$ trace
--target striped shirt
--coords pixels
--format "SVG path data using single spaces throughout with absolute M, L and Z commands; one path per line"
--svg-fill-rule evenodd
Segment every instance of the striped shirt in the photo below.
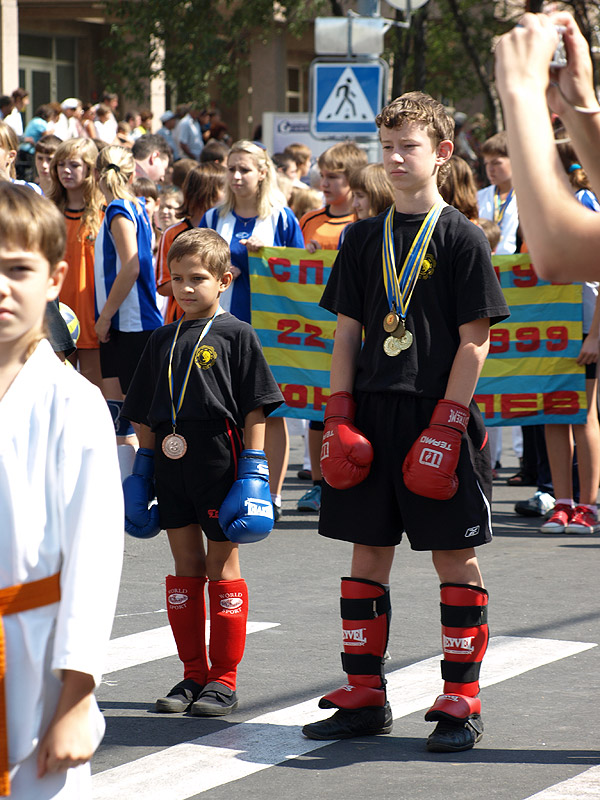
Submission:
M 130 200 L 115 199 L 109 204 L 95 244 L 95 304 L 97 318 L 106 303 L 114 282 L 122 266 L 110 228 L 112 222 L 117 216 L 122 215 L 133 223 L 135 230 L 138 250 L 139 272 L 135 284 L 113 317 L 111 323 L 111 327 L 122 332 L 139 332 L 154 329 L 162 325 L 162 318 L 156 303 L 156 285 L 152 253 L 152 232 L 148 217 L 141 202 L 139 208 Z

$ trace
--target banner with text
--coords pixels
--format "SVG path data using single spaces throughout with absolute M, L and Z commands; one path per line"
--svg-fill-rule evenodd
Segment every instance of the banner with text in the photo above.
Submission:
M 494 256 L 493 263 L 511 311 L 511 318 L 491 329 L 490 351 L 475 396 L 487 424 L 492 426 L 555 423 L 583 423 L 586 417 L 585 370 L 574 362 L 581 348 L 582 334 L 581 285 L 553 285 L 539 278 L 530 263 L 529 254 L 510 256 Z M 336 317 L 318 305 L 338 251 L 320 250 L 313 254 L 301 249 L 270 247 L 249 258 L 252 299 L 252 323 L 261 341 L 266 358 L 284 395 L 285 403 L 276 413 L 281 416 L 321 420 L 328 397 L 329 375 Z

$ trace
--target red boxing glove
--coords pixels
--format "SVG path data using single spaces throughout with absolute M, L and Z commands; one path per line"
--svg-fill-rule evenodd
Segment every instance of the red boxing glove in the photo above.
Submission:
M 447 500 L 454 496 L 458 488 L 459 482 L 455 472 L 459 460 L 462 434 L 466 432 L 470 414 L 468 408 L 456 402 L 445 400 L 439 400 L 431 418 L 429 427 L 423 431 L 411 448 L 403 463 L 403 474 L 406 487 L 415 494 L 438 500 Z
M 345 489 L 353 487 L 365 479 L 369 473 L 373 457 L 373 450 L 371 444 L 353 424 L 356 405 L 350 392 L 336 392 L 329 397 L 325 412 L 325 422 L 320 461 L 323 476 L 329 485 L 337 489 Z

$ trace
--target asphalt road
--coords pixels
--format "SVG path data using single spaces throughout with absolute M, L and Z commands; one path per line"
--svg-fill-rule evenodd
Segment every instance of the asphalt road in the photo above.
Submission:
M 490 599 L 490 648 L 482 669 L 484 738 L 471 752 L 451 755 L 428 754 L 423 745 L 432 726 L 423 720 L 423 712 L 441 690 L 439 592 L 429 554 L 413 553 L 404 541 L 398 548 L 391 583 L 393 614 L 387 669 L 395 725 L 391 735 L 325 743 L 307 740 L 299 733 L 302 723 L 328 715 L 316 708 L 317 697 L 345 682 L 340 666 L 339 577 L 347 573 L 351 546 L 324 540 L 316 532 L 317 515 L 296 513 L 295 503 L 308 485 L 295 477 L 301 461 L 300 439 L 293 438 L 292 458 L 284 493 L 284 517 L 266 541 L 242 547 L 242 568 L 250 590 L 250 631 L 238 680 L 239 709 L 223 720 L 154 714 L 154 702 L 181 678 L 181 667 L 168 636 L 163 577 L 172 569 L 165 534 L 145 543 L 127 537 L 123 577 L 108 673 L 97 695 L 107 720 L 107 734 L 93 761 L 94 798 L 182 800 L 195 796 L 208 800 L 298 800 L 306 798 L 460 800 L 527 800 L 577 800 L 600 797 L 599 624 L 598 564 L 600 536 L 547 536 L 539 533 L 541 520 L 515 516 L 513 502 L 533 495 L 534 487 L 508 488 L 504 479 L 515 471 L 516 461 L 505 434 L 504 466 L 495 485 L 493 512 L 495 539 L 478 553 Z

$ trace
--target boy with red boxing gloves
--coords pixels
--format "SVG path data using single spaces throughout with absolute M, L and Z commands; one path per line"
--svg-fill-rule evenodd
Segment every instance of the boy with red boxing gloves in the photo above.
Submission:
M 474 548 L 491 540 L 491 467 L 483 422 L 472 397 L 488 349 L 490 325 L 508 317 L 508 310 L 491 264 L 489 245 L 480 229 L 443 201 L 439 193 L 453 149 L 453 123 L 440 103 L 417 91 L 394 100 L 377 117 L 385 168 L 394 188 L 395 206 L 377 217 L 358 222 L 349 229 L 320 304 L 338 316 L 331 371 L 331 396 L 327 404 L 321 461 L 324 479 L 319 533 L 354 544 L 350 577 L 342 578 L 343 664 L 349 683 L 321 698 L 320 707 L 338 709 L 330 718 L 304 726 L 306 737 L 325 740 L 391 732 L 393 716 L 387 699 L 383 669 L 391 612 L 389 580 L 395 549 L 405 531 L 413 550 L 430 550 L 441 585 L 441 601 L 444 690 L 424 717 L 438 724 L 426 743 L 429 750 L 450 752 L 470 749 L 482 736 L 478 676 L 488 639 L 487 600 Z

